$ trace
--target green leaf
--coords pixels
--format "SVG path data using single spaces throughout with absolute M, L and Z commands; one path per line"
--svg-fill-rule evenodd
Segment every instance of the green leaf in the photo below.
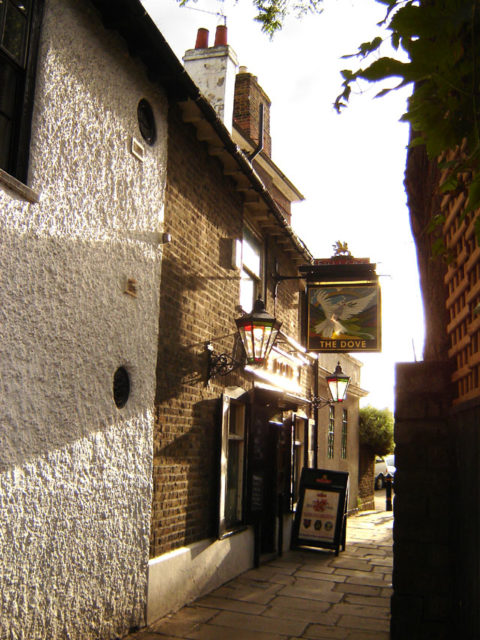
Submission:
M 474 230 L 477 243 L 477 245 L 479 245 L 480 247 L 480 216 L 476 218 L 474 222 Z
M 467 213 L 472 211 L 480 207 L 480 175 L 476 174 L 470 184 L 468 192 L 468 198 L 464 212 Z
M 435 239 L 435 240 L 432 245 L 432 256 L 435 257 L 445 256 L 447 251 L 445 246 L 444 239 L 442 237 Z
M 345 80 L 349 81 L 354 79 L 354 74 L 351 70 L 347 69 L 345 69 L 340 72 L 342 76 Z
M 443 193 L 447 193 L 447 192 L 455 190 L 458 186 L 459 183 L 457 175 L 451 175 L 450 177 L 443 182 L 440 188 L 440 192 Z
M 445 220 L 445 215 L 443 214 L 436 214 L 429 223 L 427 227 L 427 232 L 431 233 L 436 230 L 443 225 L 443 224 Z
M 359 77 L 361 77 L 369 81 L 376 81 L 385 79 L 394 76 L 398 76 L 406 79 L 406 74 L 409 67 L 409 63 L 404 63 L 389 57 L 384 57 L 375 61 L 368 67 L 358 72 Z

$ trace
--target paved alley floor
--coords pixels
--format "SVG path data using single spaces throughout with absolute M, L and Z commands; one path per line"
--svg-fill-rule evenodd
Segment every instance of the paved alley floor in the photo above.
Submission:
M 128 640 L 295 640 L 301 639 L 382 640 L 389 638 L 392 556 L 392 536 L 393 516 L 391 512 L 371 511 L 348 518 L 346 550 L 337 557 L 331 552 L 323 550 L 306 551 L 302 550 L 289 551 L 284 556 L 243 574 L 177 612 L 159 620 L 148 628 L 128 637 Z

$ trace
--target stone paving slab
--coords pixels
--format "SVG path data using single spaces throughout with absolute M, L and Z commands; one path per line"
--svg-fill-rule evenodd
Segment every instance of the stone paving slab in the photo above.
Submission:
M 371 596 L 367 597 L 359 595 L 350 594 L 346 594 L 343 602 L 350 604 L 358 604 L 368 606 L 373 606 L 384 607 L 390 610 L 390 598 L 387 596 L 383 596 L 375 597 Z
M 266 609 L 263 615 L 267 617 L 271 617 L 281 619 L 289 619 L 301 621 L 307 620 L 309 624 L 312 623 L 318 623 L 335 625 L 340 615 L 332 612 L 326 613 L 326 609 L 330 607 L 330 603 L 325 603 L 325 609 L 322 611 L 318 609 L 314 610 L 311 607 L 308 611 L 296 608 L 297 607 L 272 606 Z
M 249 629 L 234 629 L 226 627 L 208 625 L 203 627 L 192 635 L 188 636 L 188 640 L 287 640 L 288 636 L 262 632 L 258 631 L 253 631 Z M 166 640 L 162 637 L 157 637 L 157 640 Z
M 382 593 L 382 589 L 378 587 L 374 587 L 361 584 L 351 584 L 346 583 L 342 584 L 338 584 L 335 586 L 335 590 L 344 594 L 353 594 L 367 596 L 373 596 L 375 597 L 383 595 Z
M 330 610 L 333 613 L 339 615 L 345 615 L 370 618 L 378 620 L 382 619 L 385 620 L 389 618 L 390 614 L 390 608 L 385 606 L 383 607 L 364 605 L 347 604 L 343 602 L 333 606 Z
M 347 526 L 347 548 L 337 556 L 326 550 L 294 550 L 256 569 L 250 570 L 188 606 L 156 622 L 148 628 L 129 636 L 127 640 L 388 640 L 390 613 L 393 515 L 386 512 L 368 512 L 348 519 Z
M 266 607 L 265 605 L 229 598 L 223 598 L 210 595 L 201 598 L 195 602 L 196 606 L 211 608 L 219 610 L 226 610 L 243 613 L 253 614 L 258 615 L 264 612 Z
M 286 588 L 282 591 L 282 595 L 290 596 L 298 599 L 302 598 L 308 600 L 335 603 L 341 601 L 342 597 L 342 594 L 326 590 L 302 589 L 296 586 Z M 336 586 L 336 582 L 331 584 Z
M 281 607 L 298 610 L 306 614 L 305 612 L 318 613 L 327 611 L 330 607 L 331 603 L 300 598 L 284 596 L 285 595 L 280 595 L 271 602 L 270 607 Z
M 301 635 L 309 623 L 305 618 L 303 620 L 279 619 L 274 619 L 267 617 L 233 613 L 231 612 L 223 612 L 211 619 L 210 624 L 229 628 L 249 630 L 253 632 L 257 631 L 282 635 Z
M 299 578 L 303 578 L 317 580 L 322 580 L 328 582 L 345 582 L 346 577 L 341 575 L 336 572 L 332 572 L 331 574 L 326 573 L 324 574 L 319 572 L 315 573 L 308 570 L 309 571 L 298 571 L 295 575 Z

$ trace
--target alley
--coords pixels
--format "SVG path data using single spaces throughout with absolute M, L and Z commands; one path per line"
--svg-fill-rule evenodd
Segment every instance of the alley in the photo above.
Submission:
M 389 636 L 392 554 L 392 535 L 393 517 L 391 512 L 369 511 L 348 519 L 346 550 L 337 557 L 330 552 L 294 550 L 258 569 L 252 569 L 176 613 L 159 620 L 148 629 L 129 636 L 129 640 L 296 640 L 300 639 L 387 640 Z

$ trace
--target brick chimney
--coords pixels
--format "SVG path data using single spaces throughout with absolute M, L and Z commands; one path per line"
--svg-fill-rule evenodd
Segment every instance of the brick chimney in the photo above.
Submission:
M 236 77 L 233 117 L 233 121 L 236 126 L 243 131 L 245 135 L 258 144 L 260 143 L 259 137 L 260 129 L 260 105 L 263 104 L 263 135 L 264 139 L 263 144 L 263 151 L 271 158 L 270 113 L 271 101 L 258 83 L 257 77 L 248 72 L 246 67 L 240 67 L 239 72 Z
M 218 25 L 216 31 L 214 47 L 208 47 L 208 31 L 202 28 L 198 30 L 195 48 L 186 51 L 183 59 L 186 70 L 204 95 L 210 102 L 229 131 L 232 132 L 234 94 L 235 88 L 235 78 L 238 66 L 237 56 L 233 50 L 227 43 L 227 27 L 223 25 Z

